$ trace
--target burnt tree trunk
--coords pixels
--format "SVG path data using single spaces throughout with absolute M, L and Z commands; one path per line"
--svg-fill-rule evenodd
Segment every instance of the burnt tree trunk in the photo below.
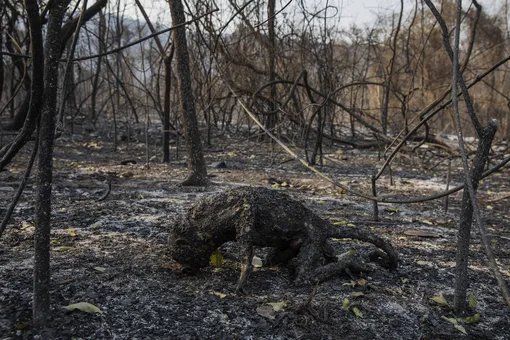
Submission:
M 42 32 L 42 25 L 39 13 L 37 1 L 33 0 L 25 0 L 25 4 L 30 30 L 32 73 L 32 80 L 30 90 L 30 94 L 26 96 L 31 100 L 25 100 L 24 104 L 28 107 L 26 120 L 23 128 L 13 141 L 0 150 L 0 171 L 12 160 L 15 155 L 26 143 L 35 129 L 40 112 L 42 102 L 44 85 L 43 81 L 44 67 L 44 58 Z
M 36 226 L 34 241 L 34 249 L 35 257 L 34 261 L 33 292 L 33 323 L 36 328 L 44 328 L 49 311 L 50 301 L 49 293 L 50 285 L 50 236 L 52 176 L 52 164 L 55 127 L 55 119 L 58 83 L 58 69 L 61 52 L 61 41 L 60 37 L 62 26 L 63 17 L 67 1 L 63 0 L 55 0 L 50 10 L 47 28 L 44 56 L 44 98 L 42 104 L 40 122 L 38 168 L 37 181 Z M 37 6 L 36 0 L 33 5 Z M 37 80 L 34 75 L 33 80 Z M 28 8 L 28 0 L 26 0 Z
M 101 54 L 106 50 L 104 40 L 105 42 L 106 28 L 106 22 L 104 13 L 101 10 L 99 13 L 98 38 L 98 52 L 100 55 L 97 60 L 96 69 L 93 80 L 91 99 L 91 120 L 94 126 L 95 126 L 98 114 L 96 112 L 96 104 L 97 96 L 99 85 L 100 73 L 101 75 L 102 58 Z
M 189 55 L 187 45 L 186 28 L 182 26 L 172 30 L 173 41 L 175 48 L 178 78 L 178 88 L 182 120 L 187 147 L 188 161 L 188 166 L 192 173 L 187 178 L 181 185 L 206 185 L 209 183 L 206 166 L 202 150 L 202 146 L 196 113 L 195 104 L 195 99 L 193 94 L 189 64 Z M 172 19 L 172 24 L 175 26 L 185 22 L 184 10 L 183 5 L 181 0 L 170 0 L 169 2 Z

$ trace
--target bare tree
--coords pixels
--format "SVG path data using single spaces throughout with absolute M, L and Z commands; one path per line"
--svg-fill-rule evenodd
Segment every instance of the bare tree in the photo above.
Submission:
M 182 183 L 182 185 L 206 185 L 209 183 L 205 161 L 202 150 L 202 145 L 196 112 L 190 71 L 189 66 L 189 58 L 186 34 L 186 28 L 181 26 L 172 31 L 175 48 L 178 78 L 178 87 L 182 121 L 187 145 L 188 163 L 191 174 Z M 175 26 L 185 22 L 184 9 L 181 0 L 170 0 L 169 2 L 173 25 Z
M 49 293 L 50 285 L 50 257 L 51 201 L 53 165 L 53 151 L 55 128 L 55 119 L 57 96 L 59 59 L 61 55 L 61 29 L 63 17 L 67 4 L 67 0 L 55 0 L 51 5 L 46 33 L 44 57 L 44 97 L 42 104 L 38 142 L 39 146 L 38 169 L 37 182 L 38 188 L 36 206 L 36 228 L 34 244 L 35 261 L 34 259 L 33 323 L 36 328 L 44 328 L 49 311 L 50 301 Z M 37 15 L 37 1 L 26 0 L 27 13 L 30 6 L 34 6 L 33 15 Z M 43 51 L 36 51 L 33 47 L 32 51 L 33 57 Z M 41 30 L 40 23 L 35 29 Z

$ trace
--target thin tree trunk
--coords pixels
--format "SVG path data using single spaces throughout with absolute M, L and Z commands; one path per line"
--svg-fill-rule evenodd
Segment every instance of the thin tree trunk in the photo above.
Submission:
M 385 88 L 385 93 L 383 106 L 382 117 L 381 116 L 382 122 L 382 132 L 385 136 L 387 134 L 388 124 L 388 115 L 389 101 L 391 85 L 391 80 L 394 70 L 395 61 L 397 54 L 397 42 L 401 24 L 403 14 L 403 10 L 404 6 L 403 0 L 401 0 L 401 8 L 397 25 L 395 33 L 393 40 L 392 50 L 393 54 L 391 59 L 386 81 Z
M 64 0 L 55 0 L 50 10 L 45 43 L 44 94 L 40 122 L 37 186 L 38 188 L 36 206 L 36 228 L 34 242 L 34 248 L 35 258 L 34 262 L 33 311 L 33 323 L 36 328 L 44 327 L 49 313 L 50 301 L 49 291 L 50 287 L 50 249 L 52 170 L 53 148 L 55 129 L 55 118 L 58 82 L 58 69 L 61 52 L 61 41 L 60 36 L 63 17 L 65 9 Z
M 101 70 L 102 60 L 102 56 L 98 56 L 96 70 L 93 82 L 91 100 L 91 122 L 95 125 L 97 115 L 96 112 L 96 104 L 99 81 Z M 101 54 L 105 51 L 104 45 L 106 28 L 105 15 L 101 10 L 99 13 L 98 40 L 98 53 Z
M 182 120 L 187 147 L 188 161 L 188 166 L 191 171 L 191 173 L 181 185 L 206 185 L 209 183 L 205 161 L 202 150 L 202 146 L 196 113 L 195 104 L 195 99 L 193 94 L 189 64 L 189 57 L 187 45 L 186 28 L 182 26 L 172 31 L 173 42 L 175 46 L 178 76 L 178 87 L 181 110 Z M 184 9 L 181 0 L 170 0 L 169 2 L 173 26 L 185 23 Z

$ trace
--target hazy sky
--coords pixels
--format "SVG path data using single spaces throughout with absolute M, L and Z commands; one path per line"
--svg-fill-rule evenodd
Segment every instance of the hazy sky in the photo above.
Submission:
M 389 14 L 398 12 L 400 8 L 400 0 L 303 0 L 312 7 L 316 4 L 320 6 L 327 3 L 341 9 L 341 17 L 340 24 L 346 27 L 351 26 L 354 22 L 358 25 L 369 25 L 375 21 L 377 13 L 382 14 L 384 13 Z M 151 13 L 151 18 L 156 19 L 158 16 L 160 21 L 166 21 L 164 17 L 168 15 L 168 5 L 166 0 L 141 0 L 146 10 Z M 493 12 L 506 0 L 477 0 L 484 7 L 484 11 Z M 133 0 L 126 0 L 126 14 L 134 17 L 136 5 Z M 416 0 L 404 0 L 404 9 L 410 9 L 414 7 Z M 279 8 L 289 0 L 277 0 L 277 7 Z M 227 0 L 216 0 L 218 4 L 228 6 Z M 463 7 L 466 8 L 470 5 L 471 0 L 463 0 Z M 246 0 L 237 0 L 240 5 Z M 294 0 L 296 4 L 298 0 Z

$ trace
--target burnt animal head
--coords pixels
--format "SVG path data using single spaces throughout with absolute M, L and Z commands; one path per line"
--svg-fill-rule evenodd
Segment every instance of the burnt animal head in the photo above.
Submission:
M 170 255 L 177 263 L 181 264 L 183 272 L 189 274 L 193 274 L 199 269 L 205 267 L 209 264 L 209 258 L 213 250 L 209 245 L 199 238 L 196 232 L 192 227 L 186 216 L 179 216 L 171 228 L 168 241 L 170 250 Z

